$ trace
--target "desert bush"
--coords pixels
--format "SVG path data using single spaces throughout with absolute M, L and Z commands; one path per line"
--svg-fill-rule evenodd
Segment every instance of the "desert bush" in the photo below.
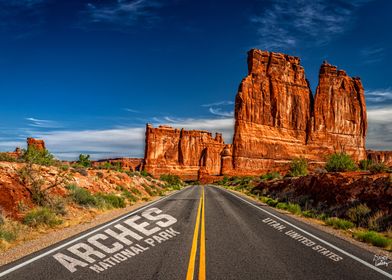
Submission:
M 24 162 L 48 166 L 53 165 L 55 162 L 54 156 L 46 149 L 42 150 L 39 150 L 33 146 L 30 146 L 27 150 L 23 150 L 22 153 L 22 157 L 21 157 Z
M 357 167 L 355 163 L 350 156 L 344 153 L 336 153 L 332 155 L 328 158 L 328 159 L 325 167 L 327 171 L 332 172 L 336 172 L 353 171 L 357 169 Z
M 292 159 L 290 166 L 290 169 L 288 173 L 288 176 L 293 177 L 305 176 L 308 174 L 307 165 L 307 161 L 303 158 Z
M 109 208 L 107 209 L 116 208 L 123 208 L 126 206 L 125 199 L 122 197 L 115 194 L 107 194 L 99 193 L 95 195 L 96 203 L 96 205 L 100 208 Z
M 15 158 L 11 156 L 6 153 L 2 152 L 0 152 L 0 161 L 11 162 L 15 162 L 18 160 L 16 159 Z
M 265 203 L 270 206 L 275 207 L 278 203 L 278 201 L 271 198 L 268 198 Z
M 6 229 L 4 229 L 0 227 L 0 239 L 4 240 L 8 242 L 10 242 L 14 241 L 17 237 L 17 233 L 14 231 L 10 231 Z
M 130 189 L 130 191 L 134 194 L 138 196 L 142 195 L 142 194 L 138 189 L 133 187 L 133 188 Z
M 337 229 L 341 229 L 346 230 L 355 227 L 354 223 L 353 223 L 350 221 L 342 219 L 335 217 L 330 217 L 332 218 L 327 218 L 325 221 L 326 225 L 332 226 L 333 228 Z
M 89 175 L 87 170 L 83 167 L 76 167 L 75 166 L 74 171 L 85 177 L 87 177 Z
M 303 211 L 302 214 L 304 217 L 311 218 L 316 218 L 317 216 L 317 215 L 314 211 L 310 210 L 305 210 L 307 211 Z
M 353 236 L 359 240 L 363 242 L 369 243 L 375 246 L 385 248 L 391 245 L 392 243 L 392 239 L 386 237 L 381 234 L 374 231 L 360 231 L 354 233 Z
M 57 215 L 61 215 L 63 216 L 67 214 L 66 203 L 65 199 L 63 197 L 57 196 L 50 200 L 48 207 Z
M 262 180 L 267 180 L 280 179 L 283 177 L 277 172 L 270 172 L 272 173 L 268 173 L 260 176 L 261 181 Z
M 123 190 L 122 195 L 123 196 L 130 202 L 132 203 L 137 202 L 138 198 L 133 194 L 127 190 Z
M 360 169 L 365 171 L 368 170 L 369 170 L 369 168 L 372 164 L 372 160 L 366 159 L 364 160 L 360 160 L 359 163 L 359 167 Z
M 381 173 L 386 172 L 390 169 L 383 163 L 374 163 L 369 166 L 369 171 L 371 171 L 373 173 Z
M 346 215 L 348 218 L 358 226 L 363 226 L 367 225 L 367 222 L 369 214 L 371 211 L 371 209 L 365 204 L 360 204 L 347 210 Z
M 155 190 L 154 190 L 149 186 L 145 185 L 144 188 L 147 193 L 151 196 L 155 196 L 156 195 Z
M 183 184 L 183 183 L 179 176 L 175 175 L 168 174 L 164 174 L 160 176 L 160 180 L 166 182 L 166 186 L 170 187 L 173 186 L 182 186 Z
M 367 225 L 367 226 L 370 230 L 377 231 L 383 231 L 388 229 L 388 227 L 389 223 L 392 219 L 390 215 L 388 215 L 388 212 L 382 211 L 378 211 L 376 212 L 368 218 Z
M 91 163 L 92 164 L 90 159 L 90 155 L 80 154 L 78 159 L 77 164 L 81 165 L 79 166 L 87 167 L 91 167 Z
M 143 171 L 140 171 L 140 175 L 143 177 L 152 177 L 152 175 L 146 171 L 145 170 L 141 170 Z
M 45 207 L 41 207 L 43 208 L 37 208 L 32 210 L 26 214 L 23 220 L 23 223 L 30 226 L 35 227 L 42 225 L 47 225 L 45 226 L 53 227 L 62 223 L 62 220 L 58 218 L 56 214 L 50 209 Z
M 78 204 L 84 206 L 90 206 L 92 207 L 97 206 L 97 201 L 96 199 L 88 190 L 78 187 L 74 185 L 69 185 L 67 188 L 69 189 L 70 193 L 69 195 L 72 200 L 73 201 Z

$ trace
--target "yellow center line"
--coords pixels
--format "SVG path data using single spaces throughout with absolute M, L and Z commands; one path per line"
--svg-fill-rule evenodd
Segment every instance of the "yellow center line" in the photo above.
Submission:
M 203 200 L 202 206 L 201 223 L 201 227 L 200 246 L 200 254 L 199 273 L 199 280 L 205 280 L 206 278 L 206 267 L 205 248 L 205 197 L 204 188 L 203 186 L 202 195 L 202 202 Z
M 202 201 L 203 198 L 201 196 L 197 212 L 197 216 L 196 221 L 193 238 L 191 251 L 186 278 L 186 280 L 193 280 L 194 276 L 195 263 L 197 248 L 199 230 L 200 222 L 200 216 Z

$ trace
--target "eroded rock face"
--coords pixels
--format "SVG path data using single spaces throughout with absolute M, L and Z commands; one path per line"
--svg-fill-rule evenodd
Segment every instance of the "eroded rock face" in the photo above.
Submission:
M 303 157 L 313 161 L 324 162 L 327 156 L 336 152 L 346 152 L 356 160 L 366 159 L 365 140 L 367 126 L 366 109 L 363 87 L 359 78 L 350 78 L 344 71 L 324 62 L 320 70 L 319 83 L 314 100 L 303 68 L 300 64 L 299 58 L 282 54 L 251 49 L 248 53 L 248 76 L 242 80 L 236 97 L 235 114 L 235 132 L 233 142 L 233 166 L 237 174 L 249 175 L 275 170 L 287 165 L 292 158 Z
M 46 149 L 44 140 L 40 140 L 33 138 L 27 138 L 27 147 L 30 148 L 28 147 L 33 147 L 38 150 L 44 150 Z
M 257 173 L 272 168 L 276 160 L 286 160 L 296 155 L 302 155 L 306 153 L 307 129 L 311 114 L 312 95 L 303 68 L 300 64 L 299 58 L 282 54 L 251 49 L 248 53 L 248 75 L 240 84 L 235 104 L 235 132 L 233 142 L 233 160 L 234 168 L 240 172 L 249 173 Z
M 311 124 L 311 128 L 308 141 L 310 154 L 317 158 L 320 154 L 324 155 L 342 151 L 348 153 L 357 161 L 366 158 L 365 141 L 367 126 L 366 106 L 363 87 L 360 78 L 352 78 L 347 75 L 345 71 L 336 69 L 337 67 L 324 62 L 320 68 L 319 79 L 319 84 L 316 91 L 313 114 Z
M 168 126 L 161 126 L 155 129 L 151 125 L 147 125 L 146 130 L 145 163 L 144 170 L 156 176 L 163 174 L 174 174 L 179 175 L 185 179 L 197 179 L 199 174 L 219 175 L 221 172 L 221 153 L 225 146 L 222 135 L 217 133 L 214 139 L 211 133 L 206 131 L 194 130 L 188 131 L 183 129 L 179 130 Z
M 378 163 L 383 163 L 387 166 L 392 167 L 392 151 L 381 151 L 367 150 L 367 158 L 373 162 Z

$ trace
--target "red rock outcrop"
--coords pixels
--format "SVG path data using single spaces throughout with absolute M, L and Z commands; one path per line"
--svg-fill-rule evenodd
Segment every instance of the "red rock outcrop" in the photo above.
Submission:
M 145 161 L 144 170 L 155 176 L 163 174 L 172 174 L 179 175 L 184 179 L 196 180 L 200 174 L 218 175 L 221 174 L 221 153 L 225 146 L 223 139 L 221 134 L 217 133 L 214 139 L 211 133 L 206 131 L 194 130 L 188 131 L 183 129 L 179 130 L 168 126 L 161 126 L 154 128 L 148 124 L 146 129 Z
M 367 150 L 367 158 L 372 161 L 378 163 L 383 163 L 387 166 L 392 167 L 392 151 L 381 151 Z
M 363 87 L 359 78 L 350 78 L 344 71 L 326 63 L 322 64 L 319 76 L 319 83 L 314 100 L 303 68 L 300 64 L 299 58 L 282 54 L 251 49 L 248 53 L 248 76 L 242 80 L 236 97 L 235 114 L 235 132 L 233 142 L 233 165 L 235 173 L 246 175 L 270 171 L 287 167 L 287 163 L 294 157 L 303 157 L 315 162 L 324 162 L 327 156 L 336 152 L 346 152 L 356 160 L 366 159 L 365 142 L 367 124 L 366 109 Z
M 235 130 L 233 142 L 233 166 L 237 172 L 248 174 L 259 173 L 268 169 L 275 165 L 276 160 L 287 160 L 295 156 L 304 155 L 306 150 L 307 130 L 311 114 L 310 109 L 312 101 L 312 94 L 302 66 L 301 67 L 299 58 L 282 54 L 253 49 L 248 52 L 248 76 L 240 83 L 235 105 Z
M 143 163 L 144 159 L 140 158 L 116 158 L 114 159 L 104 159 L 92 162 L 92 166 L 94 167 L 98 167 L 103 165 L 107 163 L 113 164 L 114 165 L 119 164 L 122 169 L 124 170 L 137 171 L 141 171 L 143 167 Z
M 316 160 L 320 155 L 326 155 L 342 151 L 351 155 L 357 161 L 366 158 L 365 141 L 367 126 L 366 106 L 363 87 L 360 78 L 352 78 L 347 75 L 345 71 L 336 69 L 337 67 L 324 62 L 320 68 L 319 79 L 319 84 L 316 91 L 313 114 L 311 122 L 311 128 L 308 141 L 309 151 Z
M 27 147 L 30 148 L 28 147 L 33 147 L 38 150 L 44 150 L 46 149 L 44 140 L 40 140 L 33 138 L 27 138 Z

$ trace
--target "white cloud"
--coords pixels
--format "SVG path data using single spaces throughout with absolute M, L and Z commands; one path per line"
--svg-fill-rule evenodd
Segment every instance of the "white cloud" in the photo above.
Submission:
M 133 113 L 139 113 L 140 111 L 128 108 L 124 108 L 124 112 L 125 111 Z
M 224 111 L 220 108 L 216 108 L 210 107 L 209 110 L 209 112 L 215 115 L 225 117 L 232 117 L 234 115 L 234 111 Z
M 107 23 L 122 26 L 131 26 L 140 20 L 143 19 L 150 23 L 159 19 L 154 10 L 162 5 L 153 0 L 118 0 L 114 3 L 106 4 L 93 4 L 91 3 L 87 4 L 86 10 L 84 14 L 90 22 L 95 23 Z
M 233 101 L 229 101 L 225 100 L 226 101 L 221 101 L 208 104 L 206 104 L 200 105 L 203 107 L 209 107 L 218 106 L 233 105 L 234 103 Z
M 387 107 L 373 108 L 368 108 L 367 112 L 368 118 L 368 128 L 367 145 L 366 145 L 368 149 L 385 150 L 392 150 L 392 123 L 391 119 L 392 113 L 392 105 Z
M 301 41 L 305 41 L 309 44 L 322 44 L 329 41 L 335 36 L 344 33 L 351 25 L 355 18 L 354 13 L 356 9 L 368 1 L 340 1 L 340 2 L 320 0 L 307 1 L 305 0 L 274 0 L 272 5 L 260 15 L 254 16 L 250 19 L 257 29 L 260 37 L 260 47 L 268 50 L 281 49 L 286 49 L 296 47 Z
M 366 91 L 365 93 L 366 99 L 367 102 L 372 103 L 392 102 L 392 89 L 390 88 L 386 88 L 388 89 L 382 89 Z
M 29 125 L 34 127 L 45 128 L 60 128 L 61 126 L 58 122 L 50 120 L 39 119 L 31 117 L 25 119 L 28 121 L 29 121 Z

